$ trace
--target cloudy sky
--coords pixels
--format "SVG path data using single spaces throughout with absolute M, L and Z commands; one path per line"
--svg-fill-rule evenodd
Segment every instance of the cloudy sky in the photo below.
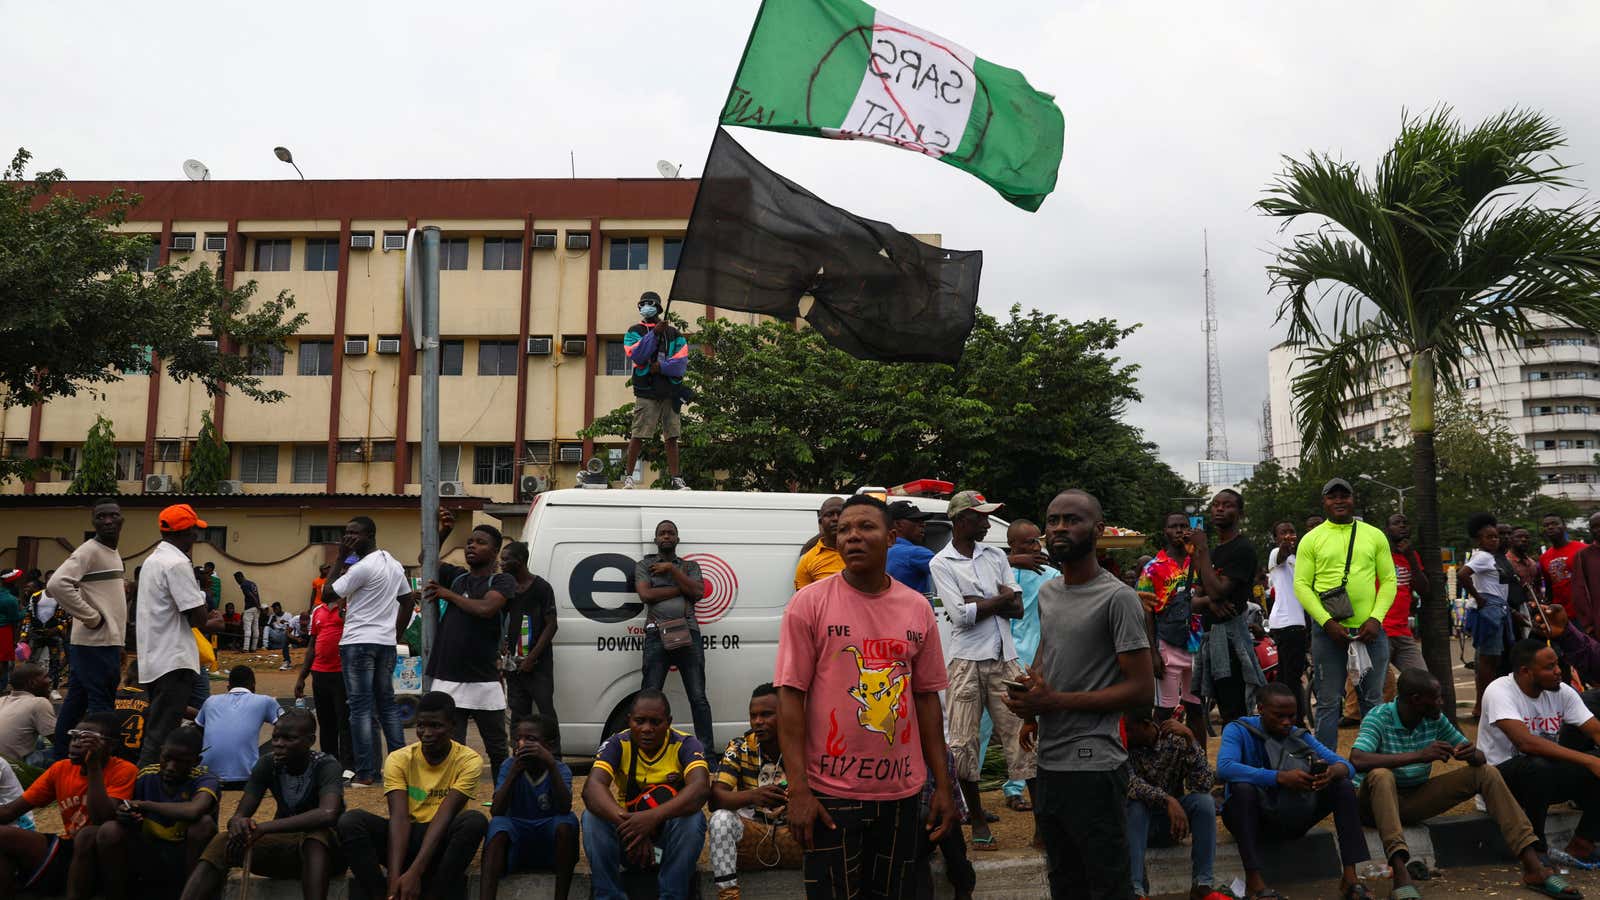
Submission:
M 883 9 L 1026 74 L 1037 88 L 1055 94 L 1066 118 L 1066 152 L 1057 189 L 1037 214 L 1015 209 L 979 181 L 950 167 L 888 147 L 736 131 L 736 137 L 768 164 L 832 202 L 914 232 L 942 232 L 947 246 L 986 251 L 981 303 L 996 313 L 1017 302 L 1075 319 L 1110 317 L 1144 326 L 1123 347 L 1123 359 L 1138 364 L 1145 401 L 1130 416 L 1191 479 L 1204 449 L 1205 401 L 1201 235 L 1207 229 L 1218 299 L 1229 444 L 1234 459 L 1257 460 L 1268 347 L 1281 337 L 1264 269 L 1277 239 L 1274 226 L 1250 209 L 1286 154 L 1325 149 L 1369 165 L 1397 130 L 1402 112 L 1448 102 L 1470 121 L 1516 104 L 1542 109 L 1569 129 L 1566 159 L 1592 185 L 1600 182 L 1600 122 L 1593 113 L 1600 72 L 1600 6 L 1588 3 L 1347 2 L 1336 4 L 887 0 Z M 0 78 L 7 86 L 0 137 L 77 178 L 179 178 L 182 159 L 201 158 L 218 179 L 293 178 L 270 150 L 285 143 L 311 178 L 567 177 L 572 153 L 580 177 L 651 176 L 662 157 L 697 176 L 756 7 L 756 0 L 553 3 L 280 2 L 183 6 L 97 3 L 74 6 L 1 0 Z

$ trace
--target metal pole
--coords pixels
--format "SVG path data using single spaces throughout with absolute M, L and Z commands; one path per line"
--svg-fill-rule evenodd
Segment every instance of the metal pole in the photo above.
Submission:
M 426 226 L 421 233 L 421 377 L 421 545 L 422 549 L 421 578 L 424 583 L 438 578 L 440 558 L 438 525 L 440 452 L 439 447 L 440 308 L 439 279 L 440 230 L 434 226 Z M 421 612 L 424 671 L 433 646 L 437 621 L 436 607 L 427 602 Z M 424 678 L 424 687 L 430 687 L 431 679 Z

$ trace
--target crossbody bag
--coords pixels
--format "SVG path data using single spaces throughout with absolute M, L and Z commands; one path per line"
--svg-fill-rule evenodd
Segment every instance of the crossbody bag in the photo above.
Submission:
M 1333 619 L 1342 621 L 1355 615 L 1352 601 L 1346 589 L 1353 556 L 1353 548 L 1359 523 L 1353 521 L 1341 580 L 1338 586 L 1318 593 L 1318 597 L 1324 608 Z

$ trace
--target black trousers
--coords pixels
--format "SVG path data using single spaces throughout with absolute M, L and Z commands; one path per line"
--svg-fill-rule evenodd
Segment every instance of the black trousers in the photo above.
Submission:
M 1039 767 L 1036 785 L 1035 822 L 1046 849 L 1047 870 L 1051 900 L 1078 898 L 1092 900 L 1130 900 L 1134 897 L 1126 827 L 1128 771 L 1127 764 L 1110 771 L 1052 771 Z
M 927 829 L 920 829 L 921 834 L 914 896 L 920 898 L 932 897 L 935 893 L 931 869 L 928 863 L 936 849 L 944 855 L 946 879 L 958 893 L 974 891 L 976 883 L 976 872 L 967 855 L 965 836 L 959 822 L 936 843 L 929 840 Z M 925 806 L 919 808 L 919 816 L 926 822 L 927 810 Z
M 144 737 L 139 763 L 141 767 L 158 764 L 160 752 L 165 739 L 179 724 L 193 697 L 198 673 L 191 669 L 176 669 L 159 676 L 154 682 L 145 682 L 143 686 L 149 697 L 150 705 L 147 711 Z
M 502 762 L 509 757 L 505 710 L 468 709 L 456 707 L 453 714 L 453 737 L 459 743 L 466 743 L 468 720 L 475 722 L 489 758 L 493 777 L 497 777 Z
M 368 900 L 384 900 L 387 896 L 387 878 L 384 870 L 389 846 L 389 819 L 361 810 L 351 810 L 342 814 L 338 822 L 340 842 L 351 873 L 351 896 Z M 465 809 L 448 822 L 444 843 L 425 872 L 423 896 L 464 900 L 466 893 L 466 870 L 483 841 L 488 825 L 487 818 L 477 810 Z M 414 823 L 410 826 L 408 845 L 404 858 L 407 865 L 413 862 L 431 823 Z
M 559 721 L 553 700 L 554 688 L 554 675 L 553 656 L 547 654 L 543 661 L 535 665 L 529 673 L 513 672 L 506 675 L 509 711 L 514 715 L 530 715 L 536 707 L 540 717 L 552 724 L 557 736 L 556 745 L 552 750 L 557 757 L 561 756 L 559 729 Z
M 1267 839 L 1275 842 L 1296 840 L 1332 811 L 1341 859 L 1344 865 L 1354 865 L 1371 858 L 1363 835 L 1356 792 L 1349 778 L 1342 778 L 1332 782 L 1317 794 L 1315 819 L 1299 823 L 1280 822 L 1268 815 L 1263 805 L 1266 791 L 1252 784 L 1237 782 L 1228 784 L 1229 794 L 1222 811 L 1223 821 L 1235 838 L 1243 866 L 1249 872 L 1263 869 L 1261 846 Z
M 345 770 L 354 770 L 353 744 L 351 739 L 349 707 L 342 672 L 325 672 L 311 671 L 313 696 L 322 752 L 337 758 Z
M 815 796 L 837 826 L 813 828 L 813 849 L 804 853 L 803 876 L 808 900 L 909 900 L 916 895 L 917 869 L 926 867 L 918 856 L 925 835 L 919 821 L 920 799 L 917 795 L 895 801 L 863 801 L 820 795 Z
M 1278 681 L 1289 685 L 1296 698 L 1298 719 L 1302 723 L 1306 721 L 1309 712 L 1306 693 L 1305 678 L 1309 662 L 1309 634 L 1306 626 L 1293 626 L 1288 628 L 1274 629 L 1270 633 L 1278 649 Z
M 1577 802 L 1583 812 L 1574 833 L 1589 840 L 1600 840 L 1600 780 L 1583 767 L 1566 762 L 1519 754 L 1497 766 L 1507 786 L 1522 808 L 1542 845 L 1545 839 L 1545 827 L 1548 808 L 1551 803 L 1569 800 Z

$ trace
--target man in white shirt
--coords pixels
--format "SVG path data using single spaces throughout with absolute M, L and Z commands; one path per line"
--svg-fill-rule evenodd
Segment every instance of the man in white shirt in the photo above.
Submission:
M 138 587 L 136 627 L 139 675 L 150 700 L 139 766 L 157 765 L 166 736 L 179 724 L 193 692 L 201 664 L 193 628 L 213 633 L 222 631 L 222 612 L 209 610 L 206 593 L 197 585 L 190 555 L 202 528 L 208 527 L 189 504 L 178 504 L 163 509 L 157 518 L 162 539 L 142 564 Z
M 934 588 L 953 624 L 949 646 L 947 722 L 949 745 L 955 761 L 957 778 L 970 811 L 973 846 L 980 851 L 996 849 L 981 805 L 977 782 L 982 761 L 978 756 L 981 713 L 987 708 L 1006 757 L 1008 780 L 1026 781 L 1032 799 L 1036 766 L 1034 754 L 1023 750 L 1019 742 L 1020 719 L 1004 705 L 1005 681 L 1021 681 L 1023 674 L 1009 621 L 1023 616 L 1022 594 L 1005 551 L 979 543 L 989 529 L 989 516 L 1002 505 L 988 502 L 974 490 L 954 494 L 948 507 L 953 539 L 931 560 L 929 568 Z
M 1584 811 L 1565 852 L 1586 865 L 1600 860 L 1595 841 L 1600 840 L 1600 758 L 1562 746 L 1557 739 L 1564 725 L 1576 727 L 1591 740 L 1600 741 L 1600 725 L 1574 689 L 1562 682 L 1557 654 L 1543 639 L 1526 639 L 1515 644 L 1510 653 L 1512 672 L 1493 681 L 1483 692 L 1478 744 L 1489 764 L 1496 766 L 1543 843 L 1547 808 L 1551 803 L 1573 799 Z
M 1274 524 L 1272 532 L 1274 547 L 1269 553 L 1267 574 L 1272 603 L 1267 622 L 1267 628 L 1279 652 L 1279 680 L 1288 684 L 1296 697 L 1298 722 L 1306 723 L 1309 713 L 1305 685 L 1305 676 L 1309 661 L 1309 620 L 1294 591 L 1295 554 L 1298 538 L 1293 522 L 1285 520 Z
M 351 720 L 351 735 L 355 760 L 354 786 L 370 786 L 377 782 L 382 771 L 373 719 L 379 722 L 389 753 L 405 747 L 401 716 L 393 697 L 392 675 L 396 659 L 396 642 L 411 617 L 411 588 L 401 564 L 387 552 L 376 548 L 376 526 L 372 519 L 359 515 L 348 522 L 341 544 L 339 560 L 330 571 L 323 593 L 324 603 L 337 604 L 345 624 L 340 641 L 340 654 Z

